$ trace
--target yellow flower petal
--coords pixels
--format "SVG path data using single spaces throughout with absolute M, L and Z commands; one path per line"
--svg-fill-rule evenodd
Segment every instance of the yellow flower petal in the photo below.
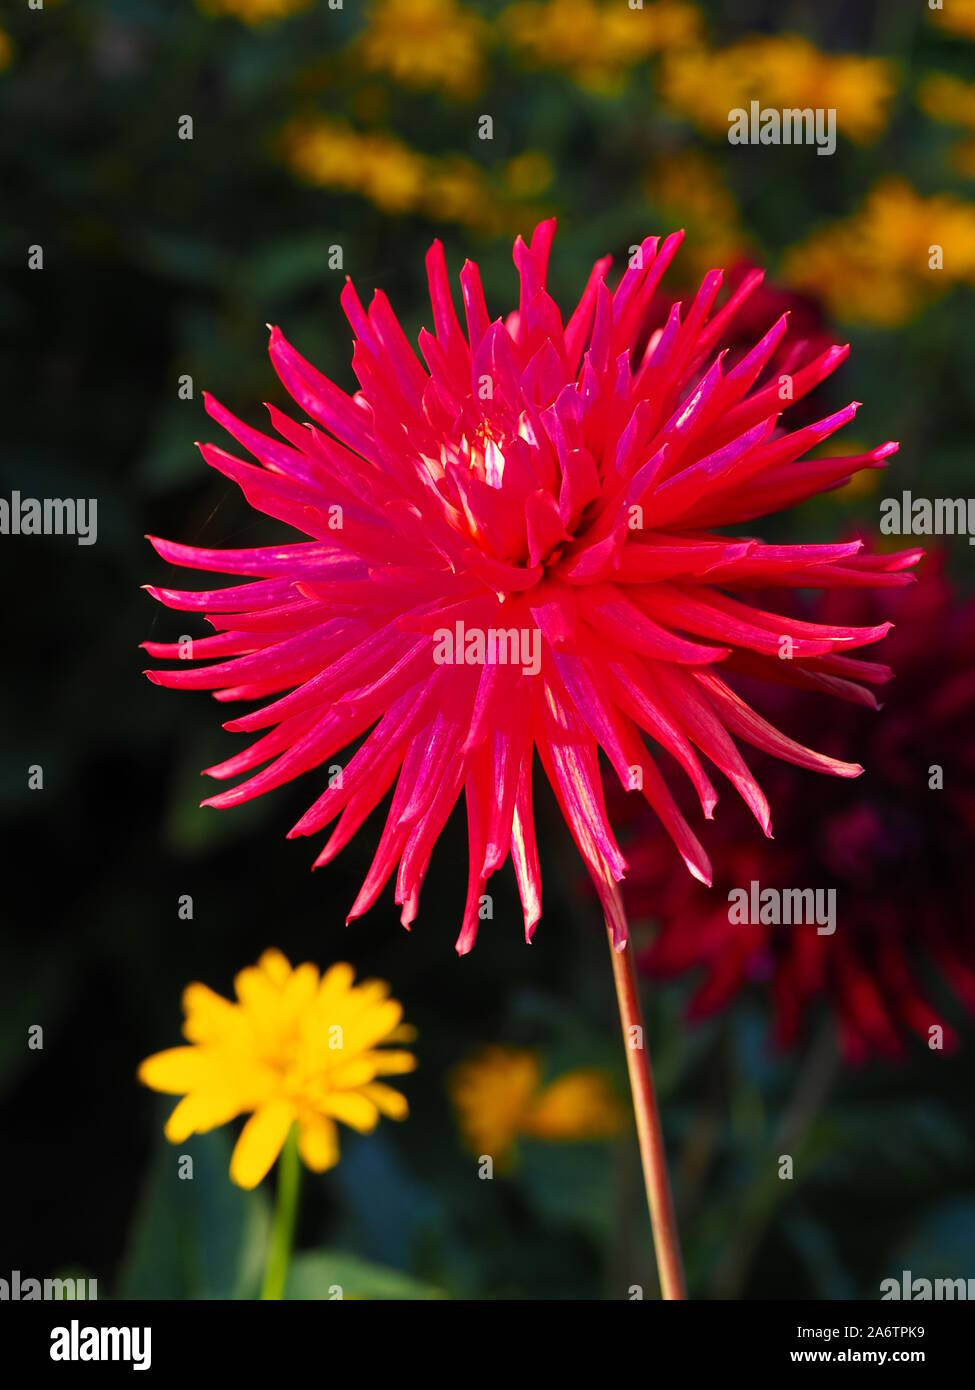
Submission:
M 383 1040 L 402 1021 L 403 1007 L 398 1001 L 390 999 L 375 1005 L 371 1005 L 358 1017 L 352 1019 L 345 1029 L 344 1048 L 350 1051 L 364 1050 Z
M 414 1071 L 417 1066 L 416 1057 L 410 1052 L 402 1050 L 384 1050 L 371 1053 L 374 1075 L 387 1075 L 404 1074 Z
M 192 1133 L 205 1133 L 230 1121 L 247 1108 L 230 1092 L 208 1091 L 192 1093 L 179 1102 L 171 1114 L 164 1129 L 165 1136 L 171 1143 L 183 1143 Z
M 553 1140 L 579 1140 L 605 1137 L 619 1132 L 625 1121 L 625 1110 L 601 1073 L 593 1070 L 580 1070 L 561 1077 L 545 1089 L 532 1103 L 521 1124 L 521 1132 L 535 1137 Z
M 295 1015 L 307 1008 L 314 998 L 319 982 L 319 971 L 312 963 L 303 963 L 297 967 L 283 985 L 283 1001 L 286 1011 L 290 1014 Z
M 328 1091 L 357 1089 L 372 1081 L 378 1073 L 368 1054 L 355 1058 L 347 1063 L 337 1065 L 330 1070 L 325 1081 L 325 1086 Z
M 376 1105 L 360 1092 L 335 1092 L 324 1096 L 319 1106 L 323 1112 L 341 1121 L 361 1133 L 367 1133 L 374 1129 L 378 1121 L 379 1113 Z
M 247 967 L 236 974 L 234 982 L 235 991 L 242 1007 L 261 1025 L 274 1025 L 279 1017 L 281 990 L 266 973 L 257 967 Z
M 418 1036 L 418 1032 L 415 1026 L 403 1023 L 402 1023 L 388 1034 L 386 1041 L 400 1043 L 411 1043 L 415 1042 Z
M 491 1154 L 497 1162 L 502 1162 L 519 1130 L 524 1115 L 540 1083 L 540 1061 L 534 1053 L 499 1047 L 491 1047 L 456 1068 L 450 1080 L 450 1092 L 466 1142 L 474 1152 Z
M 273 1100 L 255 1112 L 244 1126 L 233 1152 L 230 1167 L 230 1178 L 245 1190 L 256 1187 L 272 1167 L 286 1139 L 295 1117 L 294 1106 L 286 1100 Z
M 376 1082 L 364 1086 L 361 1093 L 374 1103 L 382 1115 L 395 1120 L 402 1120 L 408 1117 L 409 1109 L 407 1100 L 401 1093 L 382 1083 Z
M 142 1083 L 154 1090 L 169 1094 L 184 1094 L 203 1085 L 213 1077 L 213 1063 L 202 1049 L 186 1046 L 164 1050 L 145 1059 L 138 1068 L 137 1076 Z
M 192 1042 L 215 1041 L 239 1033 L 244 1022 L 239 1006 L 200 983 L 192 983 L 184 990 L 182 1002 L 186 1018 L 183 1029 L 184 1035 Z
M 321 1115 L 311 1115 L 302 1120 L 299 1131 L 299 1153 L 305 1164 L 315 1172 L 323 1172 L 336 1164 L 339 1157 L 339 1147 L 337 1127 L 333 1121 Z
M 344 995 L 352 986 L 355 975 L 354 968 L 348 962 L 337 962 L 326 971 L 321 980 L 319 987 L 319 1001 L 331 1001 Z
M 292 973 L 292 968 L 286 956 L 276 948 L 269 948 L 263 952 L 258 961 L 258 966 L 278 987 L 283 987 Z

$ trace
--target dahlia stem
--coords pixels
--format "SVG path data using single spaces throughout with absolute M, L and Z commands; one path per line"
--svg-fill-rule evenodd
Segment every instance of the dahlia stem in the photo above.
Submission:
M 653 1081 L 651 1065 L 631 946 L 618 951 L 614 948 L 612 934 L 607 925 L 612 963 L 644 1178 L 662 1297 L 666 1300 L 681 1300 L 686 1298 L 681 1255 L 666 1160 L 666 1155 Z
M 300 1161 L 297 1142 L 297 1127 L 293 1125 L 281 1152 L 278 1163 L 275 1207 L 261 1292 L 261 1300 L 279 1300 L 283 1299 L 295 1232 L 300 1184 Z

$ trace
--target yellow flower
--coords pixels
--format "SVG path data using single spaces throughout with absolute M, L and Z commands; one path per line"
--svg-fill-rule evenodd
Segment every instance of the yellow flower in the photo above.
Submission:
M 894 65 L 886 59 L 822 52 L 800 35 L 783 34 L 771 36 L 751 35 L 723 50 L 694 47 L 665 54 L 658 79 L 661 99 L 708 134 L 727 134 L 731 109 L 748 109 L 753 98 L 769 108 L 836 108 L 838 130 L 859 144 L 876 139 L 885 128 L 896 85 Z
M 963 37 L 975 40 L 975 0 L 947 0 L 942 9 L 929 10 L 929 16 L 937 25 Z
M 626 1113 L 600 1071 L 593 1069 L 573 1071 L 543 1088 L 540 1059 L 534 1052 L 493 1046 L 457 1067 L 450 1079 L 450 1092 L 464 1138 L 474 1153 L 491 1155 L 497 1163 L 504 1163 L 517 1136 L 563 1141 L 605 1138 L 621 1131 Z
M 632 9 L 622 0 L 599 3 L 595 0 L 530 0 L 512 5 L 500 14 L 499 25 L 504 36 L 525 62 L 538 67 L 549 67 L 564 71 L 583 85 L 599 90 L 611 89 L 629 69 L 666 49 L 696 40 L 702 29 L 702 19 L 695 7 L 680 0 L 659 0 L 639 10 Z
M 468 157 L 460 155 L 429 156 L 419 153 L 392 136 L 381 132 L 359 133 L 343 122 L 322 117 L 296 118 L 285 127 L 281 137 L 282 156 L 295 174 L 308 183 L 361 195 L 389 215 L 420 213 L 436 221 L 451 221 L 494 234 L 506 228 L 516 211 L 519 221 L 525 221 L 525 204 L 519 200 L 520 188 L 500 187 Z M 528 153 L 517 158 L 528 161 L 519 172 L 536 185 L 552 172 L 543 157 Z M 516 161 L 512 161 L 501 171 L 506 183 Z
M 975 84 L 968 84 L 948 74 L 936 73 L 929 76 L 920 84 L 917 94 L 917 105 L 935 120 L 965 128 L 968 132 L 967 138 L 958 143 L 951 152 L 952 163 L 964 176 L 975 177 Z
M 283 133 L 285 156 L 292 170 L 306 182 L 364 195 L 384 212 L 402 213 L 414 211 L 420 203 L 429 171 L 427 159 L 391 136 L 380 133 L 362 134 L 337 121 L 311 119 L 292 122 Z
M 0 28 L 0 72 L 12 63 L 14 50 L 12 41 L 4 30 Z
M 285 18 L 310 8 L 316 0 L 197 0 L 199 8 L 206 14 L 212 17 L 231 17 L 236 18 L 252 26 L 257 26 Z
M 383 981 L 371 980 L 355 985 L 353 966 L 337 962 L 321 978 L 317 967 L 307 962 L 293 969 L 282 953 L 274 949 L 264 952 L 256 966 L 244 969 L 235 977 L 236 1004 L 195 982 L 183 994 L 184 1034 L 190 1045 L 172 1048 L 145 1059 L 137 1077 L 153 1090 L 183 1096 L 166 1124 L 166 1138 L 177 1144 L 249 1113 L 231 1158 L 230 1177 L 243 1188 L 254 1188 L 272 1167 L 293 1125 L 297 1124 L 299 1152 L 306 1165 L 318 1173 L 339 1161 L 337 1120 L 365 1134 L 375 1128 L 380 1115 L 403 1120 L 409 1111 L 404 1096 L 376 1078 L 413 1071 L 416 1059 L 409 1050 L 378 1050 L 385 1043 L 410 1041 L 415 1034 L 401 1023 L 402 1008 Z
M 975 285 L 975 206 L 946 195 L 921 197 L 902 179 L 888 177 L 872 189 L 861 209 L 849 218 L 823 228 L 787 254 L 782 268 L 789 283 L 822 296 L 836 317 L 892 327 L 903 323 L 927 303 L 956 283 Z
M 477 93 L 482 81 L 482 54 L 487 28 L 482 18 L 463 9 L 453 0 L 378 0 L 370 9 L 369 28 L 358 43 L 361 60 L 367 70 L 387 73 L 402 85 L 418 89 L 441 89 L 455 97 L 469 97 Z
M 685 149 L 658 158 L 648 172 L 644 187 L 648 202 L 666 225 L 678 225 L 687 228 L 689 250 L 686 266 L 687 272 L 702 274 L 714 265 L 731 265 L 747 251 L 748 239 L 741 225 L 736 201 L 722 178 L 719 168 L 700 151 Z
M 554 171 L 550 160 L 543 152 L 529 150 L 509 160 L 503 171 L 504 183 L 509 192 L 516 197 L 532 197 L 543 193 L 550 185 L 554 176 Z

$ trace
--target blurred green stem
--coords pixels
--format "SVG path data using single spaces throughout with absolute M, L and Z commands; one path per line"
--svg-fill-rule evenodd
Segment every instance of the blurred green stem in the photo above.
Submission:
M 300 1184 L 300 1162 L 297 1139 L 297 1127 L 293 1126 L 282 1149 L 278 1164 L 275 1208 L 261 1293 L 261 1300 L 279 1300 L 283 1298 L 295 1232 Z
M 765 1148 L 755 1162 L 761 1177 L 739 1203 L 738 1238 L 716 1271 L 712 1296 L 726 1300 L 741 1299 L 754 1256 L 777 1209 L 803 1180 L 804 1168 L 799 1171 L 796 1183 L 783 1182 L 778 1174 L 776 1161 L 783 1151 L 791 1156 L 798 1170 L 800 1159 L 806 1155 L 812 1130 L 828 1099 L 839 1071 L 840 1058 L 836 1046 L 834 1020 L 826 1018 L 799 1072 L 795 1089 L 778 1128 L 772 1138 L 770 1154 Z

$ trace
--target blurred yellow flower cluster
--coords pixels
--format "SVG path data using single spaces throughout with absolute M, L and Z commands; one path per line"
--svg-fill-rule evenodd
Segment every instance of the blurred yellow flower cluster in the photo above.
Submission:
M 787 280 L 796 287 L 820 295 L 836 317 L 892 327 L 902 323 L 954 283 L 975 284 L 975 206 L 946 195 L 923 197 L 900 178 L 887 178 L 873 188 L 858 213 L 818 231 L 787 254 L 782 267 Z
M 534 66 L 562 69 L 583 85 L 600 90 L 611 89 L 630 68 L 667 49 L 697 40 L 704 26 L 698 10 L 681 0 L 648 0 L 642 9 L 631 9 L 625 0 L 524 0 L 504 10 L 497 21 L 502 35 L 523 60 Z
M 975 0 L 945 0 L 941 9 L 929 9 L 929 15 L 934 23 L 954 34 L 971 39 L 975 39 Z
M 917 103 L 922 110 L 938 121 L 965 128 L 969 134 L 952 150 L 952 162 L 957 170 L 968 177 L 975 177 L 975 84 L 968 84 L 948 74 L 931 74 L 920 84 L 917 94 Z
M 543 1087 L 540 1059 L 534 1052 L 495 1046 L 489 1047 L 456 1068 L 450 1080 L 450 1092 L 464 1139 L 475 1154 L 491 1156 L 497 1164 L 503 1164 L 518 1136 L 558 1141 L 597 1139 L 613 1136 L 622 1130 L 626 1113 L 601 1072 L 592 1069 L 576 1070 Z
M 0 71 L 7 67 L 12 63 L 14 50 L 12 42 L 6 32 L 0 27 Z
M 282 132 L 282 147 L 286 161 L 296 175 L 308 183 L 361 195 L 389 214 L 420 213 L 434 220 L 449 221 L 495 233 L 509 227 L 513 201 L 540 193 L 551 179 L 552 170 L 544 156 L 528 152 L 509 162 L 501 171 L 501 187 L 497 187 L 483 170 L 465 156 L 428 156 L 414 150 L 392 136 L 381 132 L 359 133 L 344 123 L 325 117 L 296 118 Z
M 322 976 L 310 962 L 294 968 L 279 950 L 267 950 L 255 966 L 240 971 L 235 979 L 236 1003 L 226 999 L 199 982 L 189 985 L 183 995 L 185 1045 L 149 1056 L 139 1067 L 139 1080 L 154 1090 L 183 1096 L 167 1122 L 165 1136 L 175 1144 L 250 1113 L 232 1154 L 230 1177 L 242 1187 L 254 1188 L 272 1167 L 294 1124 L 298 1126 L 298 1148 L 305 1165 L 318 1173 L 336 1164 L 339 1154 L 336 1120 L 364 1133 L 374 1129 L 381 1115 L 402 1120 L 409 1111 L 403 1095 L 376 1078 L 410 1072 L 416 1065 L 412 1052 L 399 1049 L 380 1050 L 383 1044 L 411 1041 L 415 1032 L 402 1024 L 402 1005 L 390 998 L 387 984 L 375 979 L 355 985 L 352 965 L 336 963 Z
M 736 200 L 722 178 L 719 168 L 702 152 L 690 148 L 659 157 L 650 168 L 644 186 L 645 195 L 661 225 L 684 227 L 688 234 L 682 253 L 684 269 L 690 273 L 700 274 L 715 266 L 729 266 L 747 250 L 748 238 L 741 225 Z
M 285 18 L 308 9 L 314 4 L 316 0 L 197 0 L 199 8 L 206 14 L 212 17 L 231 17 L 253 26 L 257 26 Z
M 439 89 L 459 98 L 475 96 L 483 80 L 482 54 L 488 27 L 480 17 L 461 7 L 456 0 L 377 0 L 370 9 L 369 26 L 357 44 L 360 61 L 367 71 L 387 73 L 403 86 L 421 89 Z
M 753 98 L 769 108 L 836 108 L 837 129 L 856 143 L 868 142 L 878 137 L 885 128 L 896 83 L 894 67 L 887 59 L 825 53 L 800 35 L 750 35 L 722 51 L 695 47 L 665 53 L 657 79 L 662 100 L 708 134 L 727 134 L 731 109 L 748 109 Z

